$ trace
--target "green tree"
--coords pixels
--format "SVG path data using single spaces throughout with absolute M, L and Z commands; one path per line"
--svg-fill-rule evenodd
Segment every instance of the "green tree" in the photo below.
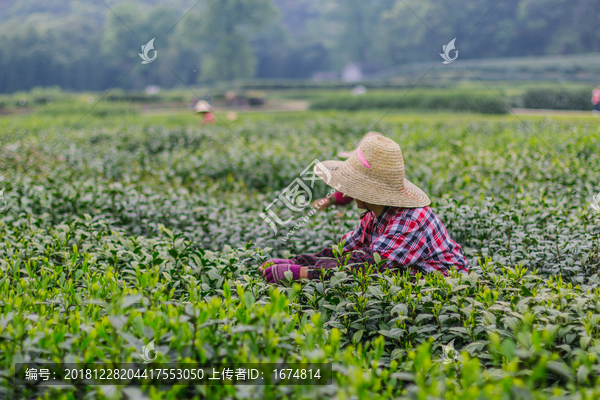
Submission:
M 253 77 L 256 66 L 256 60 L 249 41 L 251 35 L 257 33 L 272 18 L 276 15 L 276 9 L 271 0 L 208 0 L 203 13 L 198 20 L 200 37 L 207 42 L 206 50 L 208 54 L 203 58 L 201 79 L 208 81 L 219 81 L 248 78 Z
M 105 55 L 105 62 L 115 68 L 118 72 L 113 79 L 117 79 L 132 68 L 136 66 L 119 85 L 123 88 L 133 88 L 140 89 L 149 84 L 156 84 L 164 87 L 168 87 L 180 84 L 180 79 L 187 83 L 192 83 L 195 77 L 189 73 L 194 70 L 199 60 L 198 50 L 189 42 L 185 40 L 179 28 L 184 27 L 177 24 L 179 17 L 176 11 L 168 7 L 158 6 L 147 11 L 142 9 L 135 4 L 130 3 L 113 7 L 114 13 L 108 15 L 104 32 L 102 49 Z M 152 39 L 154 39 L 154 47 L 158 56 L 156 61 L 149 64 L 141 65 L 141 60 L 138 54 L 142 51 L 140 47 Z M 154 51 L 148 55 L 153 56 Z
M 325 37 L 325 41 L 334 53 L 337 60 L 337 66 L 341 67 L 349 62 L 375 62 L 381 64 L 388 64 L 390 59 L 385 50 L 386 38 L 383 28 L 382 21 L 384 14 L 394 6 L 394 0 L 374 0 L 370 1 L 354 0 L 325 0 L 321 6 L 320 29 Z

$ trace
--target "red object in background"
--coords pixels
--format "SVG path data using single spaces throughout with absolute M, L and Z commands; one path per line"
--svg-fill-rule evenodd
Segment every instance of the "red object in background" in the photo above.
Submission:
M 215 117 L 214 113 L 210 112 L 206 112 L 208 113 L 204 113 L 204 115 L 202 121 L 203 124 L 211 124 L 215 122 Z
M 338 191 L 334 193 L 332 197 L 333 197 L 335 201 L 335 205 L 344 205 L 348 204 L 353 201 L 353 197 L 344 196 L 342 192 Z
M 600 103 L 600 89 L 594 89 L 593 92 L 592 100 L 592 104 L 595 105 Z

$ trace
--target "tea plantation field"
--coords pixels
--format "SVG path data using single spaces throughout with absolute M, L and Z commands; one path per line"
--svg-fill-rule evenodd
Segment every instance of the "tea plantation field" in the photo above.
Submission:
M 589 204 L 600 189 L 600 126 L 594 118 L 555 119 L 459 114 L 390 114 L 380 121 L 382 112 L 314 112 L 241 115 L 238 121 L 200 128 L 193 116 L 149 117 L 130 115 L 88 115 L 73 127 L 82 116 L 30 115 L 0 118 L 0 187 L 8 204 L 0 216 L 0 397 L 23 399 L 249 399 L 378 399 L 401 398 L 424 399 L 600 399 L 600 216 Z M 454 239 L 462 244 L 473 270 L 468 276 L 411 276 L 375 273 L 373 269 L 356 275 L 342 266 L 332 280 L 275 287 L 264 282 L 255 269 L 272 256 L 286 257 L 337 245 L 342 235 L 357 226 L 359 213 L 355 206 L 324 211 L 304 219 L 306 212 L 293 212 L 278 202 L 272 207 L 282 219 L 294 221 L 276 234 L 259 215 L 287 185 L 291 184 L 314 159 L 333 159 L 339 149 L 352 149 L 363 134 L 374 128 L 400 143 L 407 167 L 407 177 L 429 194 L 434 209 Z M 154 339 L 159 362 L 211 363 L 332 362 L 334 383 L 324 386 L 91 386 L 76 380 L 59 387 L 14 386 L 14 364 L 34 360 L 60 363 L 141 362 L 141 346 Z M 441 363 L 442 347 L 452 342 L 461 355 L 453 362 Z M 313 196 L 325 195 L 329 189 L 319 182 Z M 301 220 L 287 242 L 281 239 Z

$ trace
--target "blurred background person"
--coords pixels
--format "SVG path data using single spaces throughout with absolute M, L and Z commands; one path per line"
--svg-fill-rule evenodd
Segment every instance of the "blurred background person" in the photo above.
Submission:
M 194 110 L 196 114 L 201 114 L 202 116 L 200 123 L 202 125 L 212 124 L 215 123 L 215 116 L 210 107 L 207 101 L 203 100 L 199 100 L 195 105 Z
M 593 109 L 592 114 L 597 117 L 599 110 L 600 112 L 600 85 L 593 90 L 592 99 Z

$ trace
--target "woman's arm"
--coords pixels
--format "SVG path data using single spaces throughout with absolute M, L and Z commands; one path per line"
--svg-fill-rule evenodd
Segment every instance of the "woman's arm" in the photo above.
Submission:
M 352 251 L 348 263 L 353 270 L 364 268 L 365 263 L 370 265 L 375 263 L 372 250 L 368 248 L 362 248 L 356 251 Z M 340 265 L 336 259 L 321 259 L 313 266 L 309 266 L 306 272 L 307 278 L 312 280 L 316 280 L 320 279 L 323 270 L 328 270 L 340 266 Z M 327 271 L 325 276 L 328 278 L 331 274 L 331 272 Z M 386 264 L 383 264 L 381 270 L 385 269 Z M 346 256 L 345 254 L 341 257 L 345 260 Z
M 334 257 L 333 253 L 331 248 L 325 248 L 317 253 L 311 254 L 299 255 L 294 257 L 290 260 L 295 264 L 303 266 L 312 266 L 316 264 L 320 259 L 325 258 L 329 258 Z
M 334 255 L 332 249 L 328 247 L 314 254 L 298 255 L 287 261 L 291 264 L 296 265 L 301 267 L 299 273 L 300 279 L 320 279 L 320 270 L 333 268 L 338 265 Z M 359 226 L 356 230 L 349 232 L 343 236 L 342 241 L 345 242 L 344 252 L 351 252 L 355 250 L 369 250 L 365 243 L 365 228 L 368 228 L 372 222 L 372 213 L 368 213 L 365 217 L 363 217 Z M 348 261 L 351 263 L 369 262 L 373 262 L 372 255 L 370 255 L 370 259 L 356 259 Z M 259 273 L 264 274 L 263 266 L 260 266 Z M 358 252 L 358 254 L 364 254 L 364 252 Z M 357 257 L 355 254 L 351 257 Z
M 264 269 L 259 268 L 259 271 L 268 282 L 279 283 L 287 271 L 291 271 L 293 275 L 293 280 L 304 279 L 317 280 L 321 279 L 322 271 L 325 271 L 325 279 L 331 276 L 331 269 L 340 266 L 339 262 L 330 253 L 328 258 L 315 259 L 314 265 L 309 265 L 301 266 L 295 263 L 283 264 L 274 264 Z M 353 269 L 358 269 L 363 268 L 365 264 L 371 264 L 375 263 L 372 251 L 368 248 L 364 248 L 359 251 L 352 252 L 348 261 L 348 265 Z M 386 269 L 386 264 L 382 264 L 381 270 Z M 344 260 L 347 258 L 344 254 Z

